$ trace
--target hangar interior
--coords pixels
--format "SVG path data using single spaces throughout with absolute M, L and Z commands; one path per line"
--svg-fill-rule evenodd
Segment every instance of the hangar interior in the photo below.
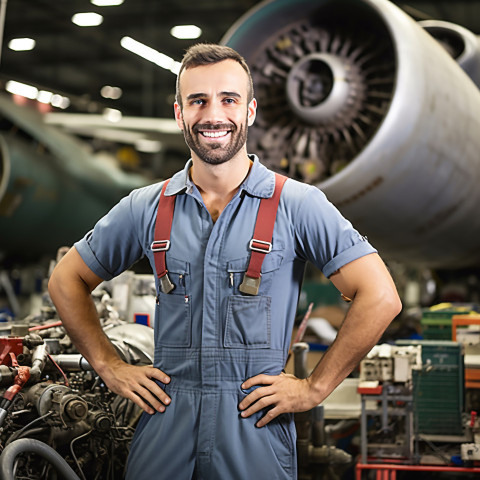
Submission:
M 47 292 L 47 281 L 58 260 L 113 206 L 133 189 L 165 180 L 183 167 L 190 153 L 173 117 L 176 77 L 185 49 L 198 42 L 223 43 L 239 51 L 250 65 L 259 107 L 255 124 L 249 130 L 248 149 L 272 170 L 320 188 L 347 219 L 377 247 L 395 282 L 404 307 L 369 354 L 320 406 L 295 415 L 299 480 L 348 479 L 472 478 L 480 473 L 480 230 L 480 2 L 475 0 L 269 0 L 177 1 L 134 0 L 2 1 L 0 5 L 0 411 L 0 477 L 30 479 L 122 479 L 130 442 L 142 412 L 134 403 L 111 392 L 71 341 Z M 93 293 L 101 325 L 123 359 L 135 365 L 153 363 L 156 285 L 147 263 L 140 262 L 116 278 L 100 285 Z M 300 294 L 287 371 L 305 379 L 335 338 L 350 305 L 319 271 L 308 267 Z

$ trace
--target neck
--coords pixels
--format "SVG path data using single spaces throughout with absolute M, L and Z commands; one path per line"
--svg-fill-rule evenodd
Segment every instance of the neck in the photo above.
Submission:
M 220 196 L 228 195 L 232 192 L 235 193 L 246 177 L 250 170 L 252 163 L 247 155 L 245 150 L 241 150 L 236 156 L 229 161 L 219 165 L 210 165 L 192 155 L 193 164 L 190 172 L 192 180 L 202 194 L 205 193 Z
M 229 161 L 219 165 L 213 165 L 207 164 L 194 156 L 192 156 L 193 163 L 190 174 L 193 181 L 201 194 L 206 207 L 215 223 L 225 207 L 235 195 L 239 187 L 242 183 L 249 173 L 252 163 L 243 149 L 240 153 Z

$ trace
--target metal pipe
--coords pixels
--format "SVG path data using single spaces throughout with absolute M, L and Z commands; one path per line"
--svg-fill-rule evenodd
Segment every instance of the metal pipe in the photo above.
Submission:
M 89 363 L 81 354 L 59 354 L 57 355 L 52 355 L 52 359 L 64 370 L 71 371 L 93 371 L 93 367 Z

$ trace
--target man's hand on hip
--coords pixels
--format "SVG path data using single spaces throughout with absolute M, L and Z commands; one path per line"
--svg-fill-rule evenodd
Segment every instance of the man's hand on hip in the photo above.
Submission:
M 252 377 L 242 384 L 242 389 L 247 390 L 255 386 L 259 386 L 246 396 L 239 405 L 242 417 L 248 417 L 262 409 L 269 408 L 267 412 L 256 424 L 257 427 L 262 427 L 278 416 L 283 413 L 307 411 L 319 404 L 314 398 L 313 390 L 308 379 L 301 379 L 289 374 L 282 373 L 277 376 L 267 375 L 263 374 Z
M 108 374 L 104 372 L 98 372 L 109 388 L 114 392 L 122 396 L 131 400 L 146 412 L 152 415 L 156 411 L 161 412 L 165 411 L 166 406 L 170 404 L 171 399 L 157 383 L 156 380 L 164 384 L 168 384 L 171 380 L 164 372 L 152 366 L 136 366 L 122 362 L 109 369 Z

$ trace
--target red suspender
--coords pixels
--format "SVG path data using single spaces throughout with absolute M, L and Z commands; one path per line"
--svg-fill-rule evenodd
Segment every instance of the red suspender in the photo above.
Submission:
M 250 242 L 249 247 L 251 250 L 251 256 L 247 272 L 245 273 L 243 281 L 239 288 L 242 293 L 253 295 L 258 295 L 261 278 L 261 269 L 265 255 L 271 251 L 274 226 L 276 218 L 278 206 L 283 186 L 288 177 L 283 176 L 275 173 L 275 188 L 272 197 L 261 200 L 257 216 L 253 238 Z
M 251 256 L 247 272 L 239 289 L 243 293 L 254 295 L 258 294 L 261 278 L 261 267 L 266 254 L 271 251 L 274 226 L 282 189 L 287 177 L 275 173 L 275 189 L 271 198 L 261 199 L 256 221 L 253 238 L 250 242 Z M 175 288 L 169 279 L 166 267 L 165 253 L 170 247 L 170 238 L 176 195 L 165 196 L 164 193 L 169 180 L 166 180 L 161 190 L 156 219 L 154 238 L 151 248 L 154 255 L 155 267 L 162 292 L 167 294 Z
M 168 276 L 166 266 L 166 256 L 165 252 L 170 248 L 170 238 L 176 195 L 167 196 L 163 195 L 169 182 L 169 178 L 164 184 L 161 191 L 158 205 L 154 236 L 154 241 L 151 246 L 151 249 L 154 254 L 155 268 L 160 284 L 162 292 L 168 293 L 174 289 L 174 286 L 171 282 Z

